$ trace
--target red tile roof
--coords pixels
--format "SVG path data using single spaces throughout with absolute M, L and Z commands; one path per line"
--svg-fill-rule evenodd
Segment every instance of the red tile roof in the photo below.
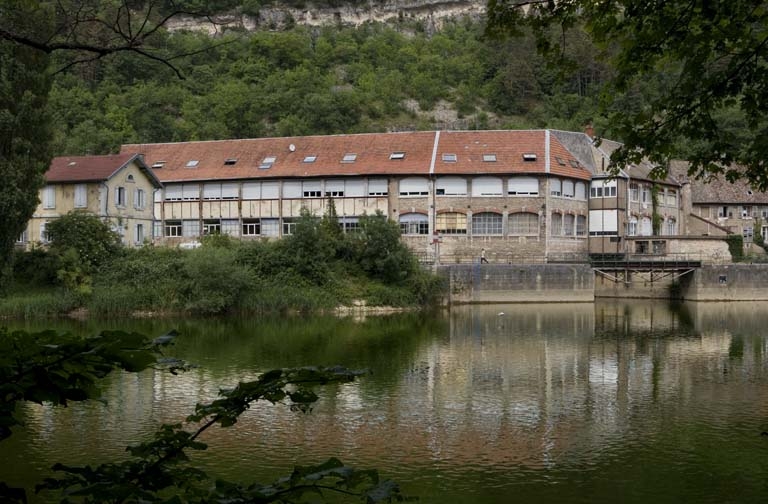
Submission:
M 428 175 L 432 169 L 434 174 L 486 174 L 547 173 L 546 141 L 549 136 L 549 171 L 554 174 L 582 179 L 590 179 L 590 171 L 578 166 L 576 159 L 558 140 L 543 130 L 531 131 L 472 131 L 410 132 L 252 139 L 153 144 L 129 144 L 122 147 L 122 154 L 143 154 L 147 163 L 162 182 L 171 182 L 221 179 L 231 179 L 390 175 Z M 443 162 L 442 154 L 456 154 L 456 162 Z M 350 163 L 341 162 L 346 154 L 356 154 L 356 159 Z M 483 154 L 496 154 L 496 162 L 483 161 Z M 536 161 L 524 161 L 523 154 L 536 154 Z M 270 167 L 261 167 L 267 158 L 275 158 Z M 402 158 L 392 159 L 394 153 L 402 153 Z M 315 156 L 315 162 L 304 162 L 310 156 Z M 193 161 L 198 161 L 194 166 L 187 166 Z M 432 168 L 433 152 L 436 161 Z M 558 163 L 558 157 L 565 165 Z
M 140 156 L 135 153 L 126 152 L 120 154 L 96 156 L 80 156 L 58 157 L 53 159 L 49 168 L 45 175 L 46 182 L 53 183 L 67 183 L 98 182 L 107 180 L 129 163 L 135 160 L 139 166 L 157 187 L 161 185 L 151 171 L 147 170 L 146 166 Z

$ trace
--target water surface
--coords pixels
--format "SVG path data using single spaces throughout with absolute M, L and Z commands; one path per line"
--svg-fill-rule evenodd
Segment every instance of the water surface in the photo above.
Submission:
M 693 303 L 673 308 L 657 302 L 633 301 L 564 305 L 489 305 L 461 307 L 431 315 L 410 314 L 354 320 L 331 317 L 216 321 L 135 321 L 110 324 L 156 336 L 174 327 L 183 334 L 172 352 L 201 366 L 180 376 L 151 372 L 113 375 L 103 389 L 109 404 L 79 404 L 66 408 L 26 405 L 22 409 L 28 426 L 0 446 L 0 478 L 30 487 L 56 462 L 82 464 L 123 458 L 125 445 L 142 440 L 161 422 L 180 422 L 198 402 L 212 399 L 219 390 L 275 367 L 339 364 L 372 372 L 355 383 L 324 388 L 312 415 L 299 414 L 282 405 L 258 405 L 246 413 L 235 428 L 211 430 L 204 440 L 211 448 L 196 459 L 210 473 L 233 480 L 271 480 L 289 472 L 294 464 L 321 461 L 333 455 L 357 467 L 374 467 L 424 502 L 590 502 L 764 502 L 768 496 L 768 437 L 759 435 L 768 429 L 767 303 Z M 107 324 L 70 322 L 68 329 L 89 334 Z M 27 324 L 27 330 L 42 329 L 39 324 Z

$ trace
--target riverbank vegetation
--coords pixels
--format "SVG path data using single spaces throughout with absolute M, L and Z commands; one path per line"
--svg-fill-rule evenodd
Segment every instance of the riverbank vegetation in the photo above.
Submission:
M 437 303 L 443 291 L 439 279 L 421 267 L 407 247 L 400 240 L 398 225 L 380 213 L 360 218 L 358 229 L 343 233 L 331 204 L 329 212 L 321 218 L 304 212 L 291 235 L 281 240 L 240 242 L 225 235 L 203 236 L 201 247 L 192 250 L 147 246 L 132 250 L 115 246 L 114 233 L 92 215 L 74 212 L 51 223 L 49 248 L 16 253 L 13 270 L 13 285 L 6 296 L 0 299 L 0 316 L 23 318 L 83 313 L 101 317 L 121 317 L 142 314 L 177 314 L 216 315 L 228 313 L 262 314 L 266 313 L 330 311 L 339 306 L 358 304 L 373 306 L 414 307 Z

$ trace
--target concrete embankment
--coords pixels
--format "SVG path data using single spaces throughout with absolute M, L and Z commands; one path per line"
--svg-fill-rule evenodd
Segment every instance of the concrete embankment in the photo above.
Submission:
M 586 264 L 554 264 L 532 265 L 496 264 L 459 264 L 435 266 L 436 273 L 445 279 L 448 287 L 447 304 L 488 303 L 592 302 L 597 298 L 638 298 L 659 299 L 680 298 L 693 301 L 768 301 L 768 264 L 738 264 L 706 265 L 688 272 L 682 276 L 672 275 L 658 277 L 640 272 L 612 277 L 598 273 Z
M 594 273 L 589 265 L 578 265 L 551 264 L 539 265 L 477 264 L 467 265 L 466 264 L 437 266 L 435 271 L 446 279 L 448 287 L 448 302 L 452 304 L 473 303 L 562 302 L 594 302 Z

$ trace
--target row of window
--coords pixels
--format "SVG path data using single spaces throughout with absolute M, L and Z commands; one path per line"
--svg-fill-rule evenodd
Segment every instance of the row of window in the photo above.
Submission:
M 641 217 L 638 221 L 638 218 L 633 216 L 630 219 L 627 224 L 627 236 L 652 236 L 652 221 L 650 217 Z M 661 234 L 670 236 L 678 234 L 677 221 L 673 218 L 668 218 L 663 221 L 661 230 Z
M 87 208 L 88 204 L 87 189 L 87 184 L 76 184 L 74 187 L 74 209 Z M 43 209 L 56 209 L 56 186 L 48 185 L 43 189 L 42 196 Z M 124 208 L 128 206 L 128 191 L 124 186 L 115 187 L 114 199 L 116 208 Z M 135 209 L 142 210 L 146 208 L 146 193 L 143 189 L 135 188 L 133 192 L 133 205 Z
M 652 186 L 647 184 L 641 184 L 634 182 L 630 182 L 630 201 L 634 202 L 638 202 L 646 204 L 652 204 L 653 192 Z M 676 189 L 670 188 L 658 188 L 657 198 L 658 204 L 673 207 L 677 207 L 678 203 L 678 193 Z
M 388 184 L 386 179 L 334 179 L 332 180 L 307 180 L 285 181 L 245 182 L 241 184 L 236 182 L 193 184 L 169 184 L 164 188 L 164 201 L 229 200 L 287 199 L 302 198 L 388 196 Z M 477 177 L 472 179 L 470 191 L 468 180 L 462 177 L 440 177 L 435 180 L 435 195 L 440 196 L 464 196 L 483 197 L 508 195 L 513 196 L 539 196 L 539 179 L 532 177 L 511 177 L 506 182 L 506 191 L 504 179 L 497 177 Z M 586 200 L 586 183 L 565 179 L 550 179 L 550 195 L 558 197 Z M 430 195 L 430 180 L 423 177 L 408 177 L 399 181 L 398 195 L 402 197 L 421 197 Z

